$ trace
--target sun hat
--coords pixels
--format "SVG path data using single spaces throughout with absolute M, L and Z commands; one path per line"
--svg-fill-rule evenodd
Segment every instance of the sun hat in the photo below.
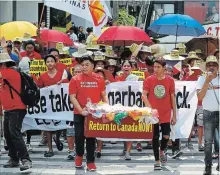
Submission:
M 219 63 L 216 57 L 212 55 L 211 55 L 207 57 L 205 62 L 203 62 L 200 64 L 200 68 L 204 73 L 206 70 L 206 64 L 212 62 L 213 63 L 217 63 L 219 66 Z
M 99 51 L 100 50 L 100 46 L 95 44 L 89 44 L 91 45 L 87 45 L 87 50 L 90 50 L 94 52 L 95 51 Z
M 160 44 L 154 44 L 150 46 L 151 50 L 152 53 L 154 57 L 158 57 L 163 56 L 166 54 L 166 47 L 164 45 Z
M 169 53 L 171 54 L 165 55 L 162 57 L 166 60 L 173 61 L 181 61 L 185 59 L 185 58 L 179 55 L 179 51 L 177 50 L 173 50 Z
M 190 53 L 189 51 L 188 57 L 185 58 L 184 62 L 187 63 L 191 60 L 195 59 L 196 60 L 201 60 L 201 58 L 199 58 L 195 51 L 191 51 Z
M 140 50 L 139 52 L 141 52 L 152 53 L 151 48 L 147 46 L 145 46 L 143 45 Z
M 23 34 L 25 35 L 22 37 L 22 41 L 25 41 L 23 42 L 28 41 L 30 40 L 35 41 L 36 39 L 31 38 L 31 34 L 27 32 Z
M 114 52 L 111 46 L 106 46 L 106 48 L 105 57 L 112 58 L 118 58 L 117 54 Z
M 105 57 L 105 54 L 104 53 L 100 51 L 96 51 L 95 53 L 94 51 L 94 58 L 93 58 L 95 62 L 102 61 L 105 63 L 103 64 L 107 64 L 108 63 Z
M 200 65 L 204 63 L 206 63 L 202 60 L 195 60 L 194 65 L 189 69 L 193 69 L 196 70 L 194 69 L 200 70 Z
M 176 47 L 179 51 L 179 55 L 182 56 L 188 56 L 188 54 L 186 52 L 186 48 L 185 44 L 181 43 L 178 43 L 176 46 Z
M 16 37 L 12 39 L 12 42 L 20 42 L 21 44 L 22 40 L 20 37 Z
M 195 50 L 196 54 L 203 54 L 201 49 L 197 49 Z
M 87 55 L 90 56 L 92 56 L 93 52 L 89 51 L 86 50 L 86 45 L 82 44 L 81 43 L 78 47 L 78 51 L 73 53 L 72 56 L 75 57 L 79 58 Z
M 113 59 L 109 59 L 108 62 L 108 66 L 117 66 L 117 61 Z
M 65 47 L 63 43 L 64 42 L 57 42 L 56 44 L 56 48 L 59 52 L 59 54 L 62 54 L 69 55 L 69 47 Z
M 13 64 L 11 65 L 16 65 L 15 61 L 12 60 L 8 53 L 0 53 L 0 64 L 3 63 L 8 63 L 6 62 L 10 63 L 9 62 Z

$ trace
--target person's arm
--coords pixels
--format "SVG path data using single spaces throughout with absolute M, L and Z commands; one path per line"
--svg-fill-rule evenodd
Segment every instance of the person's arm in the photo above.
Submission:
M 79 113 L 82 114 L 83 110 L 83 109 L 80 105 L 77 99 L 76 98 L 76 94 L 71 94 L 70 96 L 70 100 L 74 107 L 75 108 L 76 108 Z
M 176 124 L 176 102 L 175 93 L 172 93 L 171 96 L 171 103 L 173 111 L 173 115 L 171 120 L 171 124 L 174 125 Z
M 151 104 L 150 103 L 147 96 L 148 94 L 149 93 L 145 90 L 143 90 L 142 95 L 142 99 L 146 107 L 148 107 L 152 108 Z
M 2 77 L 2 75 L 0 71 L 0 80 Z
M 214 75 L 212 74 L 207 74 L 206 77 L 205 81 L 201 89 L 197 88 L 197 94 L 198 100 L 203 100 L 203 99 L 205 96 L 209 87 L 209 83 L 211 82 L 214 77 Z M 202 85 L 201 84 L 201 78 L 200 80 L 201 76 L 198 81 L 198 86 Z

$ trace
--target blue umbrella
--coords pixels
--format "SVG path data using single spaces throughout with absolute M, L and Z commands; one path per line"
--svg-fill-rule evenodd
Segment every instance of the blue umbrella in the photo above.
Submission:
M 187 15 L 173 14 L 167 14 L 153 22 L 148 29 L 158 34 L 170 35 L 181 36 L 199 36 L 205 34 L 206 32 L 204 28 L 198 21 Z

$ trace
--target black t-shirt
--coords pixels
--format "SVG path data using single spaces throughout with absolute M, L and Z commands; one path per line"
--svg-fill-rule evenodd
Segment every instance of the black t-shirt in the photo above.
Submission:
M 78 35 L 78 39 L 80 43 L 81 42 L 84 40 L 85 41 L 86 40 L 85 35 L 85 34 L 80 32 Z

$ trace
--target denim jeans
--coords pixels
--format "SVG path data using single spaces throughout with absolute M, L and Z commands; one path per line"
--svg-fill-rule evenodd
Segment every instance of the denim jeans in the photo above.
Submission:
M 23 120 L 26 114 L 26 110 L 13 110 L 9 111 L 5 111 L 4 116 L 4 135 L 9 151 L 8 156 L 12 159 L 16 161 L 19 161 L 19 159 L 23 160 L 24 159 L 30 160 L 25 143 L 23 139 L 21 131 L 22 125 Z
M 219 133 L 217 129 L 215 129 L 214 143 L 214 152 L 215 154 L 219 154 Z
M 203 117 L 204 131 L 205 149 L 205 164 L 208 165 L 212 165 L 212 145 L 215 134 L 215 132 L 216 128 L 219 133 L 219 112 L 217 111 L 213 112 L 205 110 L 203 112 Z

